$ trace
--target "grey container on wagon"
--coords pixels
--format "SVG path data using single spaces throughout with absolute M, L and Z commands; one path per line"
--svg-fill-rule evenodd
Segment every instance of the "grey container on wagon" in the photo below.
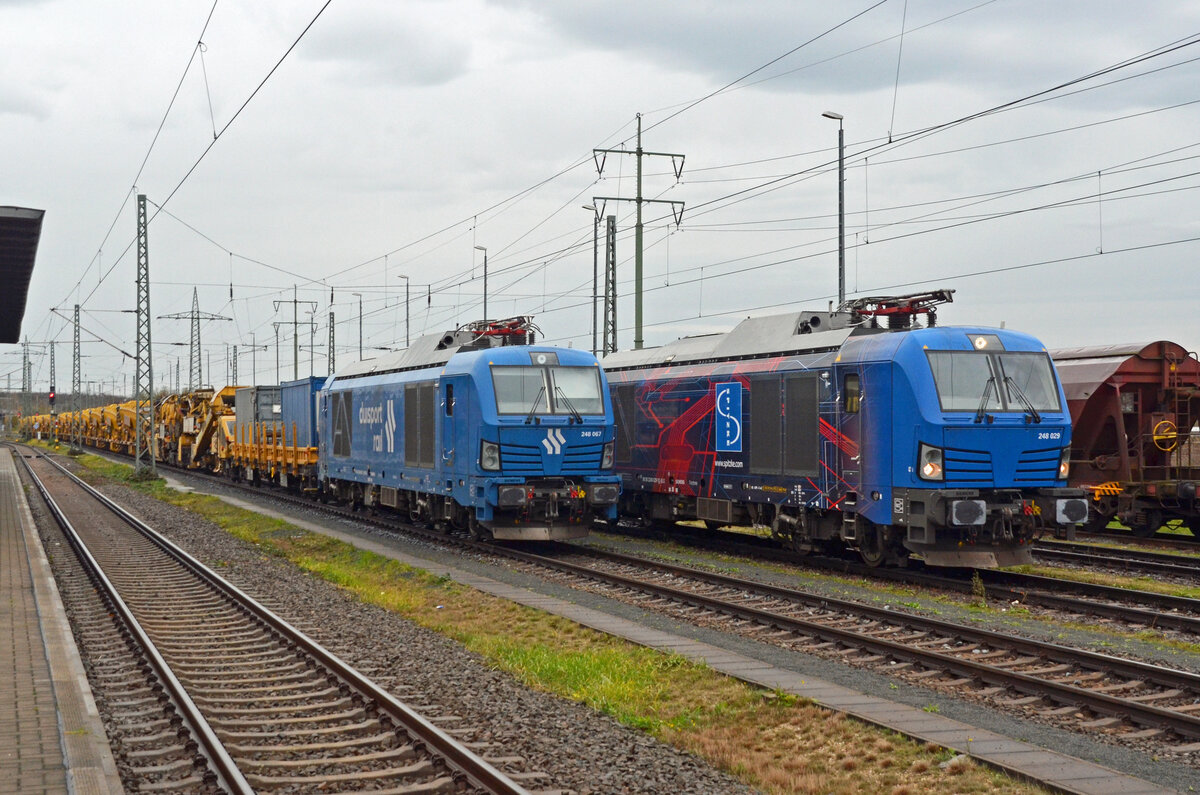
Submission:
M 237 389 L 235 395 L 235 438 L 248 442 L 254 438 L 254 429 L 261 423 L 274 424 L 281 419 L 280 387 L 272 385 L 242 387 Z

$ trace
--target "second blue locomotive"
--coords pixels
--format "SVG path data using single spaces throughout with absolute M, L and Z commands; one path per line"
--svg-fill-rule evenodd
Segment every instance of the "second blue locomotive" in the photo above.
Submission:
M 838 312 L 807 312 L 748 319 L 728 333 L 683 339 L 659 348 L 611 354 L 603 360 L 613 394 L 618 430 L 616 464 L 624 482 L 620 512 L 652 523 L 701 518 L 711 525 L 752 524 L 769 527 L 777 538 L 802 551 L 841 545 L 855 549 L 871 565 L 897 564 L 917 552 L 931 565 L 992 567 L 1030 562 L 1029 543 L 1044 529 L 1065 530 L 1086 519 L 1087 507 L 1082 490 L 1066 488 L 1071 426 L 1063 393 L 1048 354 L 1035 338 L 1011 331 L 971 327 L 914 328 L 914 315 L 932 316 L 932 304 L 950 300 L 950 290 L 931 294 L 865 301 Z M 890 329 L 878 327 L 878 316 L 888 316 Z
M 468 530 L 475 537 L 517 540 L 553 540 L 585 536 L 595 519 L 614 519 L 621 481 L 612 472 L 614 449 L 613 415 L 605 378 L 594 355 L 584 351 L 532 344 L 532 327 L 524 317 L 512 321 L 474 324 L 449 333 L 418 338 L 410 347 L 391 356 L 355 363 L 330 377 L 318 394 L 319 457 L 318 476 L 322 489 L 333 498 L 366 506 L 384 506 L 440 528 Z

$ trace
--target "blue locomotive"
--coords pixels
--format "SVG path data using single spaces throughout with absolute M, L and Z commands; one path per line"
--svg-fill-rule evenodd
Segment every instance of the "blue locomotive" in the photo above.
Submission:
M 992 567 L 1030 562 L 1029 543 L 1043 530 L 1065 531 L 1088 518 L 1083 490 L 1067 488 L 1071 426 L 1067 405 L 1051 359 L 1035 337 L 1001 329 L 935 326 L 935 305 L 951 300 L 951 290 L 919 295 L 862 299 L 833 312 L 807 312 L 748 319 L 726 334 L 685 338 L 659 348 L 613 353 L 604 359 L 617 422 L 616 466 L 623 483 L 619 512 L 649 523 L 699 519 L 710 525 L 749 524 L 768 527 L 783 543 L 802 551 L 841 546 L 855 549 L 870 565 L 896 565 L 917 552 L 930 565 Z
M 365 506 L 384 506 L 438 528 L 467 530 L 475 537 L 517 540 L 553 540 L 585 536 L 595 519 L 614 519 L 621 480 L 612 472 L 614 451 L 613 415 L 604 374 L 595 357 L 588 352 L 533 344 L 533 328 L 526 317 L 472 324 L 448 333 L 420 337 L 409 348 L 386 357 L 356 363 L 331 376 L 317 395 L 319 436 L 318 475 L 322 490 L 333 498 Z

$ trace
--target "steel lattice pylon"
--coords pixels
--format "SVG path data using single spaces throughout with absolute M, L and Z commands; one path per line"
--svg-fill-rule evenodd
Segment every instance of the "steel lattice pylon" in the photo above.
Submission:
M 56 372 L 55 349 L 55 341 L 51 340 L 49 343 L 50 355 L 50 382 L 49 391 L 51 395 L 55 395 L 56 389 Z M 51 422 L 50 438 L 52 443 L 57 443 L 57 423 L 55 419 L 57 411 L 52 403 L 50 408 Z
M 73 421 L 72 448 L 77 451 L 81 449 L 82 443 L 82 424 L 80 414 L 81 408 L 80 401 L 81 379 L 80 333 L 79 316 L 80 308 L 77 303 L 74 307 L 74 327 L 72 381 L 72 398 L 71 402 Z
M 617 351 L 616 283 L 616 216 L 608 215 L 606 221 L 606 252 L 603 307 L 603 355 Z
M 185 313 L 178 313 L 162 316 L 158 319 L 190 319 L 191 331 L 189 350 L 189 391 L 201 388 L 203 384 L 203 379 L 201 355 L 200 320 L 211 320 L 230 321 L 231 318 L 215 314 L 199 311 L 197 288 L 193 288 L 192 311 Z
M 202 377 L 200 353 L 200 315 L 198 303 L 198 292 L 194 287 L 191 315 L 191 322 L 189 356 L 189 390 L 195 390 L 201 387 Z
M 153 382 L 148 241 L 148 228 L 145 194 L 139 194 L 137 198 L 137 225 L 138 229 L 137 252 L 137 345 L 134 395 L 136 410 L 135 433 L 135 472 L 142 473 L 148 470 L 152 474 L 156 473 L 154 455 Z
M 329 313 L 329 331 L 328 354 L 328 374 L 332 375 L 335 371 L 335 313 L 331 310 Z

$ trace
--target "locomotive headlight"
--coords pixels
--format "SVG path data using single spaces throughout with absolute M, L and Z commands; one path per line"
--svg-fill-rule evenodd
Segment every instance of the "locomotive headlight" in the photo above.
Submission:
M 487 471 L 498 471 L 500 468 L 500 449 L 498 444 L 484 440 L 481 444 L 481 448 L 479 460 L 481 469 Z
M 601 469 L 612 469 L 614 462 L 614 456 L 615 442 L 611 441 L 604 445 L 602 454 Z
M 1062 453 L 1058 470 L 1058 479 L 1067 479 L 1069 475 L 1070 463 L 1070 448 L 1065 448 Z
M 939 481 L 943 480 L 944 471 L 943 466 L 943 454 L 941 449 L 922 443 L 919 448 L 919 458 L 918 462 L 919 474 L 922 479 Z

